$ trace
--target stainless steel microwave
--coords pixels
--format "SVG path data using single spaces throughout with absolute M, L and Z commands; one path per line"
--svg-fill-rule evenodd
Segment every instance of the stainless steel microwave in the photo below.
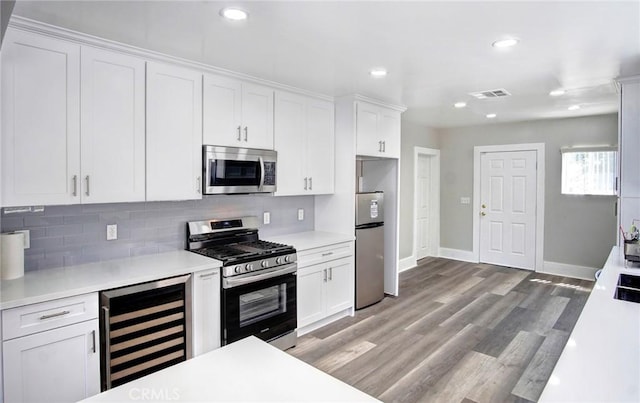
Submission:
M 204 145 L 203 150 L 203 156 L 204 194 L 265 193 L 276 192 L 276 169 L 277 153 L 272 150 L 252 149 Z

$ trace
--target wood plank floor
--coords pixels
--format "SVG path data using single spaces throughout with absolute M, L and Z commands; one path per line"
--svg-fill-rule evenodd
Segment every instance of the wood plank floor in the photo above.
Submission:
M 387 297 L 380 303 L 356 312 L 354 317 L 345 318 L 300 338 L 296 347 L 288 350 L 290 354 L 385 402 L 530 402 L 538 399 L 588 297 L 593 282 L 483 264 L 474 264 L 438 258 L 426 258 L 416 268 L 400 274 L 400 297 Z

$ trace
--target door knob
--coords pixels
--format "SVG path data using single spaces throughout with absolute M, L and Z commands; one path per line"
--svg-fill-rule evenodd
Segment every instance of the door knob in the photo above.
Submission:
M 486 213 L 485 212 L 481 212 L 481 216 L 486 216 Z
M 484 204 L 483 203 L 481 207 L 483 208 L 486 208 L 486 205 Z

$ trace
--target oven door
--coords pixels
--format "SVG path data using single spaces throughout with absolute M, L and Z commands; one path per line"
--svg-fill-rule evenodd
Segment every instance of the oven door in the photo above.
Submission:
M 265 341 L 270 341 L 295 330 L 297 326 L 296 295 L 296 277 L 297 263 L 276 268 L 271 271 L 227 278 L 223 280 L 222 301 L 222 308 L 223 323 L 222 336 L 223 344 L 228 344 L 246 337 L 253 335 Z
M 204 194 L 254 193 L 274 192 L 276 188 L 275 175 L 275 152 L 270 150 L 261 150 L 211 146 L 204 146 Z

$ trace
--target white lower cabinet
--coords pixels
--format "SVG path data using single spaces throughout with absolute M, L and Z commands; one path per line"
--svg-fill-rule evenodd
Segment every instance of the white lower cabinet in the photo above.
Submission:
M 193 293 L 192 297 L 193 315 L 192 327 L 193 337 L 193 355 L 194 357 L 205 353 L 220 347 L 221 343 L 220 310 L 220 271 L 216 269 L 194 273 L 193 278 Z
M 83 304 L 76 299 L 62 299 L 2 311 L 3 327 L 2 357 L 4 393 L 4 403 L 23 402 L 74 402 L 96 394 L 100 392 L 100 353 L 97 312 L 97 294 L 88 294 L 84 306 L 92 312 L 76 312 L 73 308 Z M 93 318 L 72 324 L 65 324 L 74 316 L 80 318 Z M 10 334 L 28 334 L 7 340 Z M 10 329 L 14 325 L 23 324 L 22 328 Z M 47 330 L 53 324 L 61 325 Z
M 303 334 L 330 322 L 332 316 L 343 312 L 345 317 L 354 308 L 354 259 L 350 243 L 345 243 L 348 247 L 340 246 L 335 249 L 331 248 L 324 248 L 318 253 L 312 252 L 305 255 L 305 251 L 299 253 L 298 261 L 297 286 L 297 310 L 299 334 Z

